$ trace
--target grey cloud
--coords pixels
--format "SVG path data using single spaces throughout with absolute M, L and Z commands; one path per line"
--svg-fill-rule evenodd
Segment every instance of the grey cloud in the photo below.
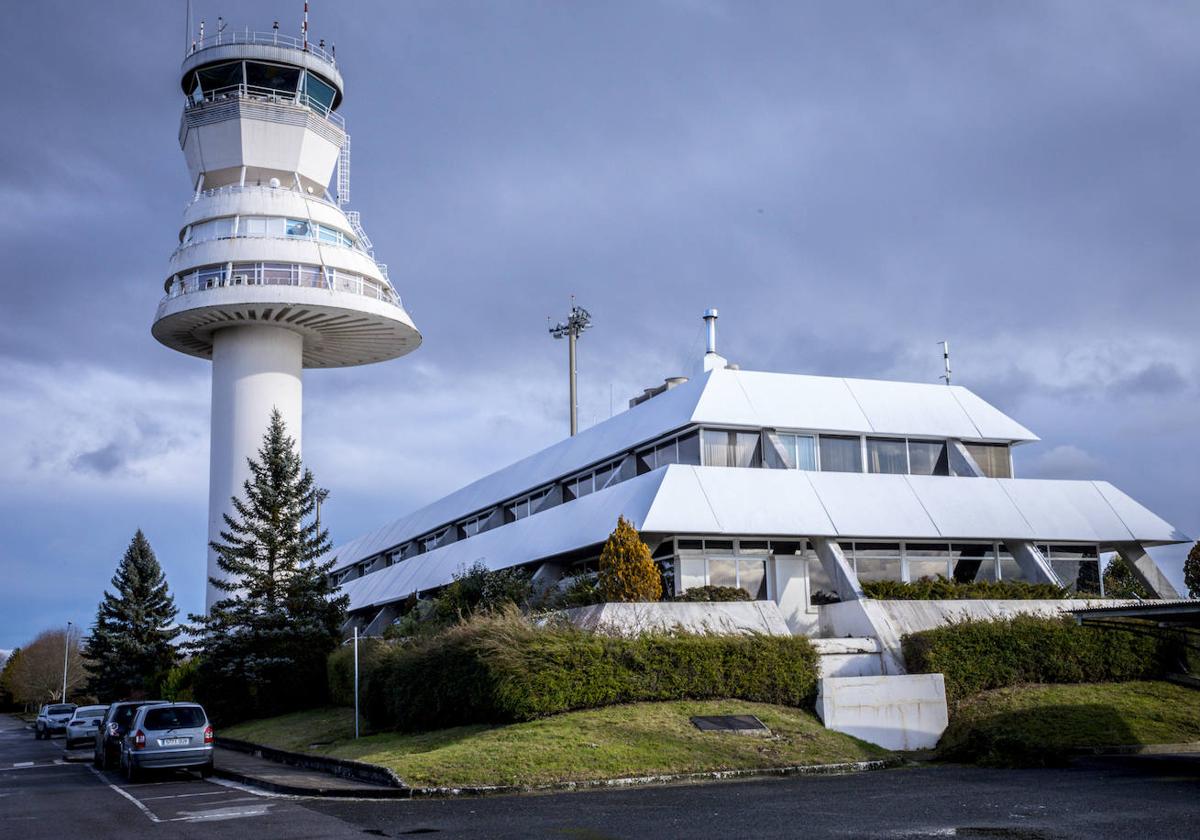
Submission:
M 1138 371 L 1115 381 L 1108 390 L 1112 395 L 1120 397 L 1139 397 L 1175 394 L 1185 389 L 1189 384 L 1174 363 L 1164 361 L 1150 364 Z
M 97 449 L 79 454 L 72 461 L 73 466 L 77 469 L 105 476 L 113 474 L 126 463 L 126 449 L 114 442 Z

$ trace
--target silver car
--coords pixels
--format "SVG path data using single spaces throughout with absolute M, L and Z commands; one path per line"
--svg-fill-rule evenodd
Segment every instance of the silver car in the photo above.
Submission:
M 66 725 L 66 749 L 71 749 L 76 745 L 82 742 L 94 742 L 99 725 L 107 710 L 108 705 L 90 705 L 76 708 L 71 718 Z
M 143 706 L 137 709 L 129 727 L 121 742 L 120 764 L 130 782 L 136 781 L 144 769 L 191 768 L 199 769 L 202 778 L 208 776 L 213 770 L 213 747 L 214 733 L 203 707 L 195 703 L 162 703 Z
M 48 739 L 54 734 L 64 731 L 67 723 L 71 718 L 76 706 L 75 704 L 49 704 L 41 707 L 34 726 L 36 740 Z

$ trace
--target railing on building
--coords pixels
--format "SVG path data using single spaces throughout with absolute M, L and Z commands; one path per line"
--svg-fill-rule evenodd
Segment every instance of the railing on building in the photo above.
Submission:
M 331 64 L 336 66 L 336 58 L 334 49 L 327 50 L 320 44 L 315 45 L 301 38 L 282 34 L 276 30 L 269 32 L 260 32 L 245 29 L 241 31 L 233 30 L 228 32 L 222 31 L 202 39 L 192 41 L 186 55 L 191 55 L 208 48 L 227 45 L 249 44 L 275 46 L 300 50 L 311 54 Z
M 198 87 L 192 95 L 185 97 L 186 102 L 185 111 L 208 104 L 241 99 L 307 108 L 344 131 L 345 127 L 344 118 L 319 100 L 304 91 L 290 91 L 252 85 L 244 82 L 210 90 L 202 90 Z
M 234 265 L 232 269 L 224 268 L 196 271 L 175 279 L 169 286 L 163 302 L 187 295 L 216 289 L 255 286 L 284 286 L 325 289 L 356 294 L 402 307 L 401 299 L 392 288 L 373 279 L 334 268 L 296 264 L 289 265 L 256 263 L 251 265 Z

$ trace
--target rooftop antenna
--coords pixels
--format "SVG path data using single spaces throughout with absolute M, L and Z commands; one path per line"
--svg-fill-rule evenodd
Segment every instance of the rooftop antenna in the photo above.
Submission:
M 222 39 L 221 40 L 221 36 L 223 32 L 226 27 L 223 17 L 219 16 L 217 20 L 217 43 L 220 44 Z
M 304 0 L 303 7 L 303 22 L 302 26 L 303 46 L 304 51 L 308 51 L 308 22 L 309 4 L 308 0 Z
M 572 294 L 570 312 L 567 320 L 549 328 L 550 334 L 556 339 L 568 338 L 569 352 L 569 388 L 570 410 L 570 436 L 577 435 L 578 426 L 577 372 L 576 357 L 576 342 L 581 333 L 591 327 L 591 316 L 587 310 L 577 305 Z
M 949 350 L 949 346 L 948 341 L 944 340 L 938 342 L 943 348 L 944 369 L 945 373 L 938 378 L 944 380 L 947 386 L 951 385 L 951 370 Z

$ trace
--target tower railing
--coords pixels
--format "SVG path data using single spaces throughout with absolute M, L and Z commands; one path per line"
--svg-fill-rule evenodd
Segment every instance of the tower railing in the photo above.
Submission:
M 234 264 L 231 270 L 224 268 L 194 271 L 171 282 L 159 305 L 186 295 L 218 289 L 257 286 L 283 286 L 326 289 L 332 291 L 348 292 L 403 307 L 402 301 L 392 286 L 368 277 L 334 268 L 296 264 Z
M 197 93 L 185 98 L 186 102 L 185 111 L 207 104 L 245 98 L 277 104 L 304 107 L 318 114 L 344 131 L 345 127 L 345 119 L 319 100 L 302 91 L 287 91 L 241 83 L 202 92 L 197 87 Z
M 304 193 L 293 186 L 284 186 L 274 187 L 264 184 L 229 184 L 223 186 L 205 189 L 195 193 L 185 206 L 189 206 L 199 200 L 205 198 L 210 198 L 224 194 L 251 191 L 259 191 L 277 193 L 295 193 L 309 200 L 318 201 L 333 207 L 338 207 L 336 202 L 324 196 L 313 193 Z
M 245 29 L 241 31 L 219 32 L 214 35 L 192 42 L 187 51 L 188 56 L 208 48 L 227 45 L 246 44 L 267 45 L 295 49 L 310 53 L 336 66 L 335 52 L 293 36 L 281 34 L 277 31 L 267 32 L 258 32 Z

